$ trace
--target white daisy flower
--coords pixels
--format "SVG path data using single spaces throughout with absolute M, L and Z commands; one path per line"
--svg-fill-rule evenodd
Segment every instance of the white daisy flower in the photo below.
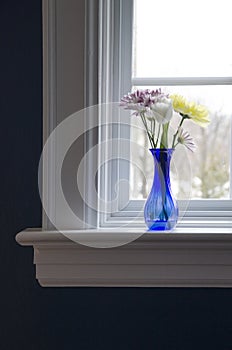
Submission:
M 178 132 L 177 137 L 177 142 L 183 145 L 188 149 L 193 152 L 196 150 L 196 146 L 193 140 L 193 139 L 187 131 L 183 131 L 185 130 L 181 127 Z

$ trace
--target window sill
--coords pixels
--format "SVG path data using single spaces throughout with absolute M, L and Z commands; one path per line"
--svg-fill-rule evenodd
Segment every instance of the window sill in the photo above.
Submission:
M 76 243 L 57 231 L 44 231 L 40 229 L 28 229 L 19 233 L 15 238 L 20 245 L 34 247 L 34 262 L 36 266 L 36 276 L 41 286 L 93 286 L 110 287 L 114 286 L 121 287 L 232 287 L 232 228 L 211 228 L 193 229 L 181 228 L 172 233 L 159 234 L 155 233 L 145 233 L 138 239 L 128 244 L 118 247 L 106 249 L 98 249 Z M 112 244 L 111 232 L 118 232 L 118 236 L 112 235 L 115 241 L 121 235 L 131 235 L 133 230 L 120 230 L 105 229 L 103 230 L 73 231 L 69 233 L 74 237 L 83 236 L 88 237 L 89 242 L 94 242 L 96 232 L 104 241 L 107 237 Z

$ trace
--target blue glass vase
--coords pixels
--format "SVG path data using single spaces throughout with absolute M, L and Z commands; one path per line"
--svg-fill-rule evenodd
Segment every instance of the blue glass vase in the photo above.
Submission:
M 145 205 L 144 211 L 144 215 L 145 221 L 149 231 L 168 231 L 174 229 L 177 223 L 178 217 L 178 206 L 176 201 L 173 196 L 171 191 L 170 176 L 170 164 L 172 156 L 174 149 L 150 149 L 154 159 L 154 177 L 152 186 L 151 191 Z

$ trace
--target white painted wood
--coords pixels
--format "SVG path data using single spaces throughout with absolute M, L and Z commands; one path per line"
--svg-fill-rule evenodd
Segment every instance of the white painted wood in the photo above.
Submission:
M 43 107 L 44 143 L 55 128 L 60 123 L 72 114 L 83 109 L 87 102 L 85 97 L 86 79 L 86 71 L 85 63 L 86 55 L 85 51 L 86 45 L 86 0 L 71 0 L 67 1 L 59 0 L 43 0 Z M 61 223 L 65 227 L 77 227 L 70 218 L 62 214 L 59 206 L 60 202 L 57 196 L 59 184 L 57 165 L 57 157 L 59 157 L 59 145 L 56 139 L 51 144 L 45 161 L 41 164 L 39 181 L 42 188 L 42 195 L 48 215 L 51 219 L 55 226 Z M 67 192 L 70 193 L 69 200 L 73 207 L 73 211 L 77 210 L 81 219 L 83 219 L 84 213 L 84 204 L 82 198 L 76 191 L 74 196 L 73 184 L 69 186 L 69 180 L 67 175 L 65 175 L 63 181 L 66 185 Z M 74 164 L 78 165 L 85 153 L 85 138 L 80 138 L 75 146 L 77 151 L 70 152 L 69 163 L 71 168 Z M 51 229 L 53 226 L 44 213 L 43 218 L 43 229 Z M 86 120 L 80 120 L 81 125 Z
M 85 0 L 85 6 L 86 17 L 85 26 L 85 107 L 96 106 L 98 103 L 98 70 L 99 30 L 99 18 L 98 14 L 99 10 L 99 1 Z M 98 129 L 95 125 L 99 125 L 98 117 L 98 113 L 92 113 L 87 107 L 85 110 L 85 129 L 89 131 L 85 135 L 84 150 L 85 154 L 90 150 L 92 151 L 90 156 L 87 157 L 84 173 L 85 182 L 84 201 L 84 221 L 87 227 L 97 227 L 97 219 L 98 221 L 97 211 L 89 207 L 86 203 L 97 203 L 98 200 L 96 191 L 89 190 L 92 186 L 92 176 L 98 167 L 98 149 L 95 147 L 98 143 Z
M 132 80 L 132 84 L 135 86 L 169 86 L 188 85 L 192 86 L 197 85 L 231 85 L 232 83 L 232 77 L 133 77 Z
M 100 249 L 92 248 L 78 244 L 58 232 L 32 229 L 20 232 L 16 238 L 22 246 L 34 246 L 34 262 L 36 266 L 36 277 L 42 286 L 98 286 L 157 287 L 232 287 L 232 229 L 206 228 L 202 229 L 179 229 L 172 233 L 159 234 L 145 233 L 138 239 L 121 247 Z M 131 235 L 134 230 L 96 230 L 72 231 L 73 237 L 89 236 L 89 243 L 94 241 L 97 233 L 98 240 L 120 240 L 121 235 Z M 118 231 L 118 235 L 112 234 Z
M 182 200 L 178 201 L 179 208 L 180 212 L 178 226 L 187 228 L 196 227 L 200 228 L 205 227 L 232 227 L 232 199 L 221 200 L 213 199 L 215 200 L 203 199 L 200 200 L 189 200 L 191 201 Z M 120 225 L 124 225 L 127 223 L 131 227 L 144 227 L 143 208 L 145 204 L 145 200 L 131 200 L 128 204 L 124 209 L 113 214 L 108 220 L 105 226 L 112 227 L 116 227 Z
M 119 103 L 122 96 L 131 90 L 132 38 L 133 0 L 100 0 L 99 21 L 99 103 L 108 103 L 109 112 L 105 107 L 106 114 L 102 113 L 101 106 L 99 108 L 99 142 L 103 142 L 114 139 L 115 144 L 112 150 L 110 143 L 106 150 L 99 152 L 99 164 L 103 164 L 105 159 L 113 158 L 112 154 L 117 150 L 117 159 L 106 164 L 104 169 L 99 168 L 98 189 L 99 187 L 100 198 L 103 198 L 110 208 L 111 199 L 115 197 L 114 190 L 122 179 L 128 181 L 129 177 L 129 162 L 127 164 L 121 160 L 121 145 L 120 138 L 130 139 L 129 115 L 125 121 L 129 125 L 122 125 L 120 113 L 120 108 L 112 110 L 110 103 L 114 102 Z M 124 207 L 129 199 L 129 187 L 127 186 L 126 191 L 122 186 L 118 188 L 118 210 Z M 107 223 L 110 218 L 109 214 L 103 213 L 99 215 L 99 226 L 107 225 Z M 130 160 L 130 151 L 128 142 L 126 159 Z
M 53 131 L 57 124 L 57 39 L 56 32 L 57 28 L 56 7 L 56 0 L 47 1 L 43 0 L 42 4 L 43 8 L 43 146 L 52 131 Z M 52 146 L 48 150 L 49 154 L 47 158 L 50 162 L 46 162 L 45 159 L 41 160 L 39 185 L 42 190 L 41 194 L 44 202 L 46 200 L 48 211 L 48 216 L 43 210 L 43 215 L 42 220 L 44 229 L 51 229 L 52 225 L 49 220 L 48 217 L 55 217 L 55 185 L 56 181 L 55 168 L 55 150 Z

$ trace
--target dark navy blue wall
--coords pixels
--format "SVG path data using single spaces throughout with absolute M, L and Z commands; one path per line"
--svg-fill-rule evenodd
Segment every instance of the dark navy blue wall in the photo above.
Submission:
M 0 81 L 1 91 L 0 100 L 1 166 L 0 175 L 1 179 L 0 206 L 1 229 L 0 242 L 0 320 L 0 350 L 25 350 L 116 349 L 143 349 L 174 350 L 205 349 L 232 350 L 232 289 L 179 289 L 75 288 L 41 288 L 35 280 L 35 272 L 32 263 L 32 248 L 21 248 L 15 241 L 15 234 L 25 227 L 41 227 L 41 207 L 37 187 L 37 168 L 41 150 L 42 128 L 42 47 L 41 24 L 41 0 L 0 0 Z

